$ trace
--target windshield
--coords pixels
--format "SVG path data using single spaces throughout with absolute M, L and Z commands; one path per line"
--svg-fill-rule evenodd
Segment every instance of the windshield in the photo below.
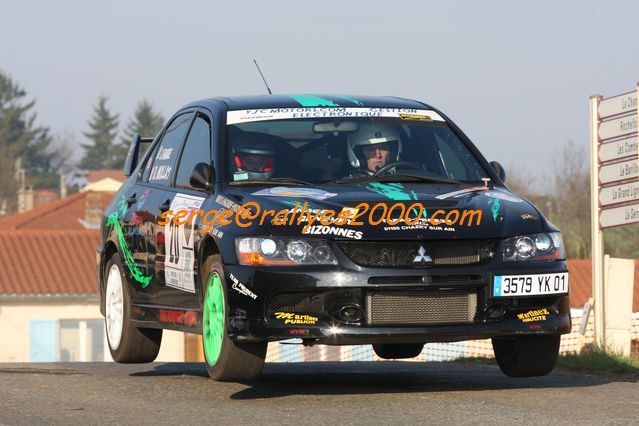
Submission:
M 301 184 L 312 183 L 343 183 L 354 181 L 382 179 L 388 181 L 404 181 L 481 183 L 481 179 L 488 176 L 470 151 L 436 112 L 428 110 L 385 108 L 275 108 L 271 109 L 229 111 L 227 117 L 227 141 L 228 181 L 235 184 L 285 182 Z

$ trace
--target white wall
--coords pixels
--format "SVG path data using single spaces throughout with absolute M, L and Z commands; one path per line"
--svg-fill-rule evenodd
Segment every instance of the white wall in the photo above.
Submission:
M 0 362 L 30 362 L 30 320 L 105 320 L 99 311 L 99 306 L 97 302 L 70 302 L 51 299 L 49 301 L 19 302 L 6 301 L 0 302 Z M 184 360 L 184 333 L 164 330 L 163 338 L 160 352 L 156 361 L 169 362 L 179 362 Z M 105 359 L 111 360 L 108 354 Z

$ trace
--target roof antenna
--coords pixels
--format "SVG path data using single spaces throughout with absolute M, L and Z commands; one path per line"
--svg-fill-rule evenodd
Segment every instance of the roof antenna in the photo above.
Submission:
M 264 77 L 263 73 L 262 73 L 258 64 L 256 60 L 254 58 L 254 62 L 265 84 L 269 94 L 272 94 L 271 90 L 268 85 Z

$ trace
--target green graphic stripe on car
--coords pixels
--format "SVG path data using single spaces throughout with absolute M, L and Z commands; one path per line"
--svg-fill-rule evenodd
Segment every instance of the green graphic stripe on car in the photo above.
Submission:
M 221 350 L 223 338 L 225 313 L 224 310 L 224 299 L 221 281 L 218 273 L 212 273 L 208 280 L 204 302 L 203 313 L 203 336 L 205 357 L 208 364 L 212 366 L 217 363 Z
M 302 211 L 304 208 L 309 209 L 320 209 L 323 207 L 314 207 L 313 205 L 309 204 L 309 202 L 304 200 L 298 201 L 292 201 L 286 200 L 281 202 L 284 204 L 289 205 L 294 208 L 297 206 L 297 211 Z
M 413 191 L 411 189 L 410 196 L 412 200 L 418 200 L 418 198 L 417 194 Z M 422 214 L 423 217 L 427 218 L 428 216 L 427 210 L 424 207 Z M 417 214 L 419 209 L 415 208 L 413 209 L 413 213 Z
M 500 204 L 500 200 L 498 199 L 494 199 L 492 203 L 492 207 L 491 209 L 493 217 L 493 220 L 496 221 L 500 210 L 501 205 Z
M 359 106 L 364 106 L 364 104 L 360 101 L 356 99 L 343 95 L 331 95 L 337 98 L 343 99 L 353 103 Z
M 411 198 L 411 194 L 407 193 L 401 183 L 381 183 L 375 182 L 367 185 L 366 188 L 370 190 L 386 197 L 390 199 L 398 201 L 403 200 L 416 200 L 417 198 L 413 191 L 412 194 L 416 198 Z
M 311 95 L 287 95 L 291 98 L 298 102 L 301 106 L 306 107 L 331 106 L 336 107 L 340 105 L 331 100 Z
M 107 224 L 113 226 L 116 231 L 117 236 L 124 259 L 123 258 L 125 264 L 128 268 L 134 280 L 141 284 L 141 288 L 146 288 L 149 284 L 152 276 L 145 276 L 140 269 L 135 265 L 135 261 L 125 239 L 123 230 L 119 222 L 119 218 L 125 215 L 127 208 L 126 198 L 122 195 L 118 209 L 116 210 L 107 217 Z
M 126 199 L 123 194 L 121 197 L 119 206 L 116 212 L 114 212 L 118 214 L 118 217 L 123 217 L 126 213 L 128 205 L 127 204 Z
M 297 204 L 299 208 L 299 201 L 291 201 L 285 200 L 281 202 L 284 204 L 289 205 L 293 207 L 295 207 Z
M 410 194 L 405 191 L 403 185 L 400 183 L 381 183 L 375 182 L 367 185 L 366 188 L 372 191 L 384 196 L 388 198 L 396 201 L 409 200 L 418 200 L 418 196 L 415 192 L 411 190 Z M 426 209 L 423 209 L 422 216 L 428 218 Z M 416 208 L 412 211 L 417 214 L 418 210 Z
M 107 223 L 113 226 L 116 231 L 118 239 L 124 259 L 123 259 L 133 278 L 140 284 L 142 288 L 146 288 L 149 284 L 152 276 L 145 276 L 139 268 L 135 265 L 135 261 L 130 250 L 127 245 L 125 240 L 124 233 L 118 219 L 118 213 L 117 211 L 108 216 Z

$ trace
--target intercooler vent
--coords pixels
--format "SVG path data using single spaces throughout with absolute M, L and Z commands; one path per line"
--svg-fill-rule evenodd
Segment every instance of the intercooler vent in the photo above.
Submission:
M 433 325 L 466 324 L 473 323 L 477 310 L 477 290 L 454 290 L 393 292 L 368 292 L 366 298 L 366 317 L 369 325 L 398 326 L 405 325 L 426 326 Z

